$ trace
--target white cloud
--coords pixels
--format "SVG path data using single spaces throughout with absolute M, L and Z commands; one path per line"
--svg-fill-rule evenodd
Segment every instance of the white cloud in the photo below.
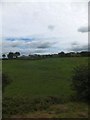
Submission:
M 3 10 L 2 14 L 3 22 L 2 21 L 3 35 L 5 37 L 15 37 L 15 40 L 14 41 L 10 40 L 7 40 L 3 41 L 3 49 L 6 45 L 8 47 L 2 50 L 4 51 L 4 50 L 8 49 L 8 51 L 12 50 L 15 51 L 19 50 L 24 52 L 25 46 L 27 50 L 26 51 L 33 49 L 33 51 L 39 51 L 39 49 L 44 48 L 42 49 L 47 48 L 47 52 L 53 51 L 52 52 L 63 50 L 68 50 L 72 42 L 76 41 L 80 43 L 82 45 L 87 44 L 88 40 L 88 34 L 86 33 L 82 35 L 76 30 L 82 26 L 87 26 L 88 22 L 88 7 L 87 0 L 63 0 L 65 1 L 52 0 L 55 2 L 51 2 L 51 0 L 46 0 L 49 2 L 38 2 L 39 0 L 38 1 L 34 0 L 35 2 L 31 2 L 26 0 L 17 0 L 12 0 L 12 2 L 9 0 L 3 0 L 2 5 Z M 20 38 L 21 37 L 32 37 L 36 40 L 29 41 L 17 39 L 16 38 Z M 41 50 L 44 52 L 46 51 Z
M 3 2 L 88 2 L 90 0 L 0 0 Z

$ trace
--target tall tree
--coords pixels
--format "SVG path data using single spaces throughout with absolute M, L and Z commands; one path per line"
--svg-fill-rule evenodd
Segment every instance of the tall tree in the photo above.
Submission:
M 7 56 L 4 54 L 1 56 L 4 58 Z
M 15 52 L 15 54 L 14 54 L 17 59 L 19 55 L 20 57 L 20 52 Z
M 62 57 L 66 55 L 65 54 L 63 51 L 59 53 L 57 54 Z
M 14 53 L 13 52 L 9 52 L 7 56 L 9 60 L 10 59 L 13 59 L 14 55 Z

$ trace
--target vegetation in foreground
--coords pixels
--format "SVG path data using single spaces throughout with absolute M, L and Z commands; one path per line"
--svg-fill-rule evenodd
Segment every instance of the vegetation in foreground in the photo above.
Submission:
M 46 108 L 48 109 L 38 110 L 36 112 L 36 110 L 32 112 L 27 113 L 22 115 L 18 114 L 20 115 L 12 115 L 11 118 L 88 118 L 88 105 L 86 103 L 80 102 L 68 102 L 70 103 L 56 104 L 50 105 L 50 106 Z
M 19 97 L 13 98 L 7 98 L 7 97 L 3 99 L 3 118 L 9 118 L 7 117 L 12 118 L 10 117 L 15 118 L 15 117 L 17 118 L 21 117 L 22 118 L 35 118 L 33 117 L 41 118 L 39 117 L 44 118 L 45 117 L 54 118 L 52 117 L 59 118 L 88 118 L 88 104 L 84 102 L 76 101 L 77 102 L 73 101 L 70 101 L 66 102 L 62 101 L 57 97 L 58 98 L 52 97 L 43 97 L 31 99 L 22 97 L 20 99 Z
M 76 68 L 74 70 L 72 80 L 72 84 L 73 88 L 76 92 L 76 95 L 75 96 L 78 100 L 89 101 L 88 97 L 89 95 L 89 85 L 88 87 L 89 83 L 89 76 L 88 72 L 89 68 L 88 70 L 88 65 L 78 65 L 80 66 L 76 66 Z
M 54 105 L 54 106 L 58 106 L 62 104 L 62 105 L 67 106 L 68 103 L 72 104 L 72 105 L 69 110 L 69 106 L 66 108 L 68 109 L 67 112 L 63 113 L 59 111 L 58 116 L 56 113 L 56 109 L 50 116 L 55 118 L 55 114 L 54 117 L 53 114 L 54 112 L 56 114 L 56 117 L 69 117 L 71 111 L 73 119 L 76 115 L 76 117 L 87 117 L 88 109 L 85 104 L 84 108 L 81 101 L 79 105 L 81 112 L 79 111 L 78 107 L 78 105 L 76 109 L 73 108 L 75 104 L 75 102 L 69 102 L 71 101 L 70 99 L 71 95 L 74 95 L 74 92 L 71 87 L 72 80 L 71 79 L 72 75 L 72 71 L 74 67 L 80 64 L 84 64 L 88 63 L 88 58 L 84 57 L 82 58 L 78 57 L 80 58 L 48 58 L 50 59 L 31 61 L 27 60 L 15 60 L 3 61 L 3 71 L 12 79 L 12 83 L 6 87 L 5 91 L 3 95 L 3 117 L 18 115 L 18 116 L 26 114 L 29 117 L 33 115 L 33 117 L 38 112 L 42 113 L 44 111 L 50 111 L 49 108 Z M 63 109 L 63 107 L 60 107 L 60 109 Z M 74 110 L 78 110 L 77 113 Z M 85 108 L 86 108 L 85 110 L 83 109 Z M 53 108 L 52 112 L 54 110 Z M 81 114 L 83 113 L 84 115 Z

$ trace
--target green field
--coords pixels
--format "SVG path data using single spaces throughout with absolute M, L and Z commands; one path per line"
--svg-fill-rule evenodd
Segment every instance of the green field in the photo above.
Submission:
M 70 88 L 72 72 L 73 68 L 77 65 L 87 63 L 87 58 L 52 58 L 48 58 L 50 59 L 38 60 L 31 61 L 29 60 L 11 60 L 3 61 L 3 72 L 7 74 L 8 74 L 9 78 L 13 81 L 6 89 L 5 95 L 10 96 L 22 95 L 26 96 L 31 95 L 33 96 L 38 95 L 42 96 L 43 95 L 62 95 L 69 96 L 72 92 L 71 88 Z
M 30 98 L 37 97 L 58 96 L 64 101 L 70 99 L 70 96 L 73 95 L 73 92 L 71 88 L 71 79 L 74 67 L 81 64 L 87 64 L 88 62 L 88 58 L 86 57 L 70 57 L 68 58 L 50 58 L 39 60 L 4 60 L 2 65 L 3 67 L 3 72 L 8 75 L 9 79 L 11 79 L 11 84 L 7 86 L 3 95 L 3 96 L 11 98 L 16 97 L 26 97 Z

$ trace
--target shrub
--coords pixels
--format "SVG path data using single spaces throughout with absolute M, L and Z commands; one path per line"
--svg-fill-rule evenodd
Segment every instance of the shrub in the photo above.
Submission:
M 14 115 L 25 115 L 23 114 L 29 113 L 35 111 L 39 111 L 46 110 L 48 109 L 50 105 L 62 103 L 63 102 L 59 100 L 62 100 L 57 96 L 53 97 L 55 96 L 47 96 L 43 97 L 45 96 L 42 97 L 38 96 L 40 97 L 36 97 L 32 98 L 27 96 L 22 97 L 22 96 L 17 97 L 19 96 L 13 97 L 7 97 L 3 96 L 2 105 L 2 114 L 3 118 L 8 118 L 13 116 Z
M 11 81 L 7 75 L 3 73 L 2 76 L 2 91 L 4 91 L 6 86 L 11 83 Z
M 77 66 L 74 70 L 73 72 L 72 83 L 73 88 L 76 92 L 76 98 L 79 100 L 88 100 L 88 82 L 89 84 L 88 77 L 89 77 L 88 74 L 88 65 L 79 65 L 81 66 Z

